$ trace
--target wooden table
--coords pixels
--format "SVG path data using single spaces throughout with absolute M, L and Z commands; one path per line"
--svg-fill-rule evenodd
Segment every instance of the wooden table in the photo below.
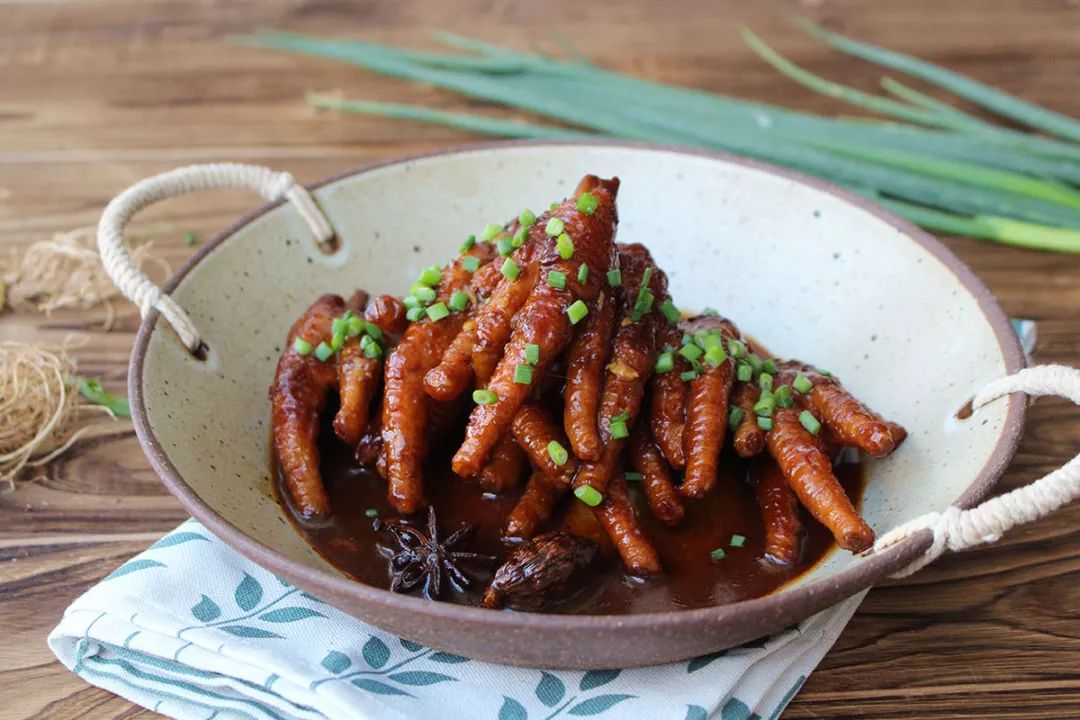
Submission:
M 407 123 L 314 113 L 303 102 L 304 89 L 342 89 L 347 95 L 464 108 L 466 101 L 430 88 L 379 77 L 342 65 L 229 46 L 227 37 L 264 25 L 315 33 L 352 33 L 388 42 L 427 43 L 427 28 L 444 28 L 528 47 L 562 33 L 601 64 L 659 79 L 829 113 L 846 109 L 782 80 L 739 42 L 736 28 L 747 22 L 783 51 L 817 71 L 870 90 L 879 73 L 871 67 L 830 53 L 783 22 L 785 11 L 822 19 L 854 36 L 929 58 L 1061 111 L 1080 117 L 1080 4 L 1074 0 L 906 0 L 902 3 L 808 0 L 799 3 L 570 0 L 555 3 L 461 0 L 452 3 L 247 0 L 189 3 L 143 0 L 104 0 L 100 2 L 3 3 L 0 12 L 0 232 L 4 251 L 95 221 L 108 198 L 137 179 L 185 163 L 228 159 L 268 164 L 310 181 L 370 160 L 473 140 L 455 131 Z M 944 559 L 910 580 L 875 589 L 787 713 L 788 718 L 1080 717 L 1080 504 L 984 548 Z M 43 639 L 69 601 L 186 516 L 149 469 L 128 423 L 114 423 L 46 469 L 45 477 L 0 500 L 0 718 L 129 718 L 152 715 L 67 673 L 46 649 Z M 1039 320 L 1038 361 L 1080 365 L 1080 259 L 997 247 L 965 239 L 945 240 L 988 283 L 1010 314 Z M 89 334 L 90 343 L 77 352 L 80 371 L 122 391 L 137 312 L 122 302 L 112 331 L 102 331 L 103 310 L 0 316 L 1 339 L 58 341 L 71 331 Z M 207 237 L 254 204 L 249 195 L 212 194 L 170 202 L 140 217 L 136 230 L 154 236 L 157 249 L 176 266 L 190 251 L 180 239 L 188 229 Z M 1042 401 L 1031 412 L 1025 439 L 1001 487 L 1011 489 L 1064 463 L 1080 446 L 1080 411 L 1061 402 Z

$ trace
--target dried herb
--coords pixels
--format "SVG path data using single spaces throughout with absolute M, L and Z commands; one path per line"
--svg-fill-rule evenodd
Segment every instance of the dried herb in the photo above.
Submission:
M 385 524 L 385 529 L 389 531 L 399 546 L 398 550 L 383 549 L 383 553 L 388 558 L 391 577 L 390 590 L 396 592 L 409 592 L 420 586 L 424 598 L 435 600 L 441 598 L 444 577 L 457 591 L 464 591 L 473 583 L 461 565 L 468 562 L 489 563 L 496 561 L 493 556 L 462 550 L 475 537 L 476 525 L 467 525 L 455 531 L 444 540 L 440 541 L 435 510 L 429 506 L 426 534 L 416 527 L 400 521 L 390 521 Z

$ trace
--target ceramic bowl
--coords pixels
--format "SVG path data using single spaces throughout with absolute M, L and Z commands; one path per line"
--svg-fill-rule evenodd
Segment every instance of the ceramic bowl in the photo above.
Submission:
M 321 292 L 347 293 L 360 286 L 374 293 L 402 293 L 425 265 L 444 261 L 470 232 L 568 194 L 584 173 L 621 177 L 619 241 L 646 243 L 670 278 L 672 294 L 684 308 L 717 307 L 779 355 L 801 357 L 838 374 L 853 393 L 911 430 L 911 437 L 892 457 L 870 463 L 862 513 L 878 534 L 928 511 L 973 504 L 990 489 L 1016 450 L 1025 410 L 1022 398 L 999 399 L 965 421 L 955 413 L 983 383 L 1020 369 L 1024 358 L 1007 319 L 984 285 L 938 241 L 868 202 L 812 178 L 731 156 L 619 143 L 514 143 L 469 147 L 367 166 L 312 186 L 313 194 L 339 234 L 341 249 L 329 255 L 318 248 L 295 208 L 285 203 L 262 207 L 205 246 L 171 281 L 167 289 L 192 318 L 210 348 L 205 361 L 191 356 L 155 311 L 142 322 L 132 360 L 129 386 L 137 433 L 154 467 L 190 512 L 225 542 L 254 561 L 350 614 L 405 638 L 473 658 L 516 665 L 573 668 L 629 667 L 680 660 L 725 648 L 792 624 L 860 591 L 904 566 L 930 545 L 926 531 L 881 554 L 859 557 L 838 550 L 796 581 L 763 598 L 705 609 L 627 616 L 566 616 L 490 611 L 397 595 L 347 579 L 318 557 L 286 520 L 270 489 L 268 387 L 290 323 Z

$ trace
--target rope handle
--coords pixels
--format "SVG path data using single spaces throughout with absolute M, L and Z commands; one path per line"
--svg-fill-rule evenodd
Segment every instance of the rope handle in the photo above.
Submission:
M 98 226 L 98 246 L 104 268 L 114 283 L 125 296 L 138 306 L 143 318 L 153 309 L 158 310 L 175 330 L 186 347 L 195 355 L 204 347 L 198 331 L 187 313 L 169 296 L 135 265 L 124 243 L 124 229 L 133 216 L 142 209 L 161 200 L 197 191 L 213 189 L 250 189 L 270 203 L 287 198 L 301 215 L 320 244 L 330 242 L 335 236 L 333 228 L 306 188 L 297 184 L 291 174 L 254 165 L 230 163 L 215 163 L 186 166 L 141 180 L 117 195 L 105 208 Z
M 952 505 L 942 512 L 931 512 L 900 525 L 878 539 L 873 549 L 877 553 L 927 529 L 933 531 L 933 542 L 926 552 L 909 566 L 894 574 L 894 578 L 907 577 L 934 561 L 947 550 L 958 551 L 982 544 L 995 542 L 1009 529 L 1041 518 L 1080 497 L 1080 454 L 1060 468 L 1029 484 L 988 500 L 967 510 Z M 1080 370 L 1060 365 L 1043 365 L 1024 369 L 1014 374 L 992 381 L 976 394 L 971 404 L 974 410 L 1010 393 L 1021 392 L 1031 396 L 1060 396 L 1080 405 Z

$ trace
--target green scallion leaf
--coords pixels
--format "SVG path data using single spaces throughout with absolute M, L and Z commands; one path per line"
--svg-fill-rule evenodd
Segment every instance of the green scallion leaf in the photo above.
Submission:
M 685 371 L 680 374 L 680 379 L 685 382 L 690 382 L 697 378 L 698 374 L 695 370 L 688 370 L 690 371 Z
M 524 245 L 528 238 L 528 228 L 522 225 L 514 235 L 511 242 L 512 247 L 516 249 Z
M 556 241 L 556 248 L 559 255 L 563 260 L 569 260 L 573 258 L 575 250 L 574 244 L 571 238 L 567 233 L 564 232 L 559 234 Z
M 311 353 L 313 349 L 312 345 L 301 337 L 296 337 L 292 346 L 294 352 L 300 355 L 305 356 Z
M 437 265 L 432 265 L 422 271 L 418 279 L 419 284 L 431 287 L 437 286 L 441 279 L 441 270 Z
M 497 402 L 498 398 L 495 392 L 487 389 L 476 389 L 472 394 L 473 401 L 478 405 L 488 405 Z
M 92 403 L 107 408 L 116 417 L 130 418 L 131 414 L 128 400 L 124 397 L 111 394 L 104 389 L 99 380 L 79 377 L 77 383 L 80 394 Z M 299 353 L 303 355 L 308 353 Z
M 717 345 L 709 347 L 705 352 L 705 362 L 714 368 L 718 367 L 727 360 L 727 356 L 723 348 Z
M 439 321 L 449 316 L 450 311 L 444 302 L 439 302 L 429 306 L 426 310 L 427 317 L 433 321 Z
M 595 196 L 588 192 L 584 192 L 579 195 L 576 206 L 578 210 L 587 215 L 593 215 L 599 204 L 599 200 Z
M 551 217 L 547 222 L 545 226 L 545 231 L 548 236 L 556 237 L 564 233 L 565 227 L 564 221 L 557 217 Z
M 794 389 L 800 393 L 804 394 L 810 392 L 813 387 L 812 381 L 804 374 L 800 371 L 793 382 Z
M 369 508 L 365 510 L 365 516 L 369 518 L 375 518 L 379 516 L 379 511 L 374 508 Z
M 403 298 L 403 305 L 409 310 L 420 307 L 421 301 L 415 295 L 410 295 Z
M 773 420 L 769 417 L 757 416 L 757 423 L 759 428 L 765 431 L 769 431 L 773 429 Z
M 579 267 L 577 275 L 578 282 L 581 284 L 587 283 L 589 273 L 589 269 L 586 264 L 582 263 Z
M 538 364 L 540 359 L 540 347 L 536 344 L 530 343 L 525 345 L 524 349 L 526 362 L 532 365 Z
M 601 504 L 603 500 L 603 495 L 593 487 L 588 485 L 583 485 L 574 489 L 574 495 L 581 501 L 590 507 L 595 507 Z
M 496 244 L 497 250 L 499 255 L 505 257 L 510 255 L 514 248 L 513 241 L 511 237 L 504 236 L 499 238 Z
M 429 303 L 435 300 L 436 296 L 436 292 L 433 288 L 421 285 L 413 287 L 413 295 L 423 303 Z
M 659 354 L 655 363 L 654 368 L 655 372 L 660 373 L 664 373 L 672 371 L 674 368 L 674 356 L 672 352 L 664 352 Z
M 547 273 L 547 282 L 548 286 L 558 289 L 565 289 L 566 283 L 566 272 L 552 270 Z
M 531 385 L 533 378 L 533 369 L 530 365 L 522 364 L 517 364 L 514 369 L 513 381 L 518 384 Z
M 424 307 L 417 306 L 408 309 L 406 313 L 407 320 L 411 322 L 415 322 L 421 319 L 424 315 Z
M 520 267 L 511 258 L 507 257 L 502 266 L 500 271 L 504 277 L 512 281 L 516 280 L 520 273 Z
M 375 359 L 381 357 L 383 353 L 383 349 L 379 343 L 371 338 L 371 336 L 365 335 L 361 341 L 361 349 L 366 358 Z
M 736 373 L 736 380 L 743 382 L 751 382 L 753 374 L 753 369 L 748 363 L 740 363 L 737 368 Z
M 470 300 L 468 293 L 461 291 L 455 291 L 451 296 L 448 305 L 451 309 L 459 312 L 466 310 L 469 304 Z
M 323 341 L 315 348 L 314 353 L 319 360 L 324 362 L 334 355 L 334 349 L 327 342 Z
M 629 432 L 626 420 L 616 421 L 612 420 L 609 425 L 609 430 L 611 438 L 618 439 L 629 437 Z
M 755 353 L 751 353 L 747 358 L 747 363 L 750 365 L 755 376 L 759 374 L 763 371 L 763 362 L 759 356 Z
M 714 560 L 721 560 L 725 558 L 727 553 L 723 548 L 717 548 L 710 552 L 710 557 Z
M 580 298 L 570 305 L 566 310 L 566 312 L 570 319 L 572 324 L 575 325 L 578 323 L 588 315 L 588 307 Z M 550 282 L 550 272 L 549 274 L 549 284 Z
M 763 361 L 762 366 L 762 371 L 771 375 L 775 376 L 778 372 L 778 368 L 777 364 L 774 359 L 770 358 Z
M 679 351 L 679 354 L 691 361 L 698 360 L 703 354 L 703 350 L 695 344 L 691 343 L 682 346 Z
M 763 393 L 760 398 L 753 407 L 755 414 L 766 417 L 771 416 L 775 410 L 776 404 L 775 398 L 771 394 Z
M 737 359 L 741 359 L 747 355 L 747 350 L 746 345 L 741 341 L 733 338 L 728 340 L 728 351 L 731 356 Z
M 560 467 L 564 465 L 568 462 L 569 456 L 568 452 L 564 446 L 556 440 L 548 442 L 547 449 L 549 456 L 554 464 Z
M 618 269 L 612 269 L 607 272 L 607 281 L 609 286 L 613 287 L 617 287 L 621 286 L 621 271 Z
M 330 346 L 334 352 L 340 351 L 343 346 L 345 341 L 345 336 L 343 332 L 339 334 L 333 334 L 330 341 Z
M 762 372 L 758 379 L 758 384 L 762 391 L 768 392 L 772 390 L 773 386 L 773 376 L 767 372 Z
M 520 226 L 527 229 L 536 223 L 537 217 L 530 209 L 527 208 L 522 210 L 519 216 L 519 222 Z
M 733 430 L 741 423 L 745 416 L 745 412 L 739 407 L 732 405 L 729 410 L 729 416 L 728 420 L 730 428 Z
M 794 406 L 794 400 L 791 386 L 786 384 L 778 387 L 774 390 L 773 395 L 780 408 L 790 408 Z
M 480 259 L 475 256 L 467 256 L 462 259 L 462 267 L 470 273 L 474 273 L 480 268 Z
M 344 335 L 347 331 L 347 320 L 343 317 L 333 318 L 331 325 L 331 329 L 332 335 Z
M 742 535 L 738 534 L 733 534 L 731 538 L 730 543 L 731 547 L 737 548 L 741 548 L 745 546 L 746 542 L 746 537 Z
M 487 224 L 478 239 L 483 242 L 490 242 L 492 241 L 503 232 L 503 227 L 496 224 Z
M 820 431 L 821 425 L 820 421 L 808 410 L 805 410 L 800 413 L 799 418 L 800 422 L 805 429 L 812 434 L 816 435 Z
M 469 235 L 459 248 L 459 252 L 463 254 L 469 251 L 476 243 L 476 235 Z
M 681 313 L 675 304 L 669 299 L 662 302 L 658 307 L 660 312 L 671 325 L 676 325 L 681 317 Z
M 371 323 L 367 323 L 362 317 L 357 316 L 353 316 L 347 319 L 347 335 L 350 337 L 357 337 L 364 331 L 367 325 L 374 327 L 379 330 L 379 335 L 381 338 L 381 329 L 378 329 L 378 326 Z

